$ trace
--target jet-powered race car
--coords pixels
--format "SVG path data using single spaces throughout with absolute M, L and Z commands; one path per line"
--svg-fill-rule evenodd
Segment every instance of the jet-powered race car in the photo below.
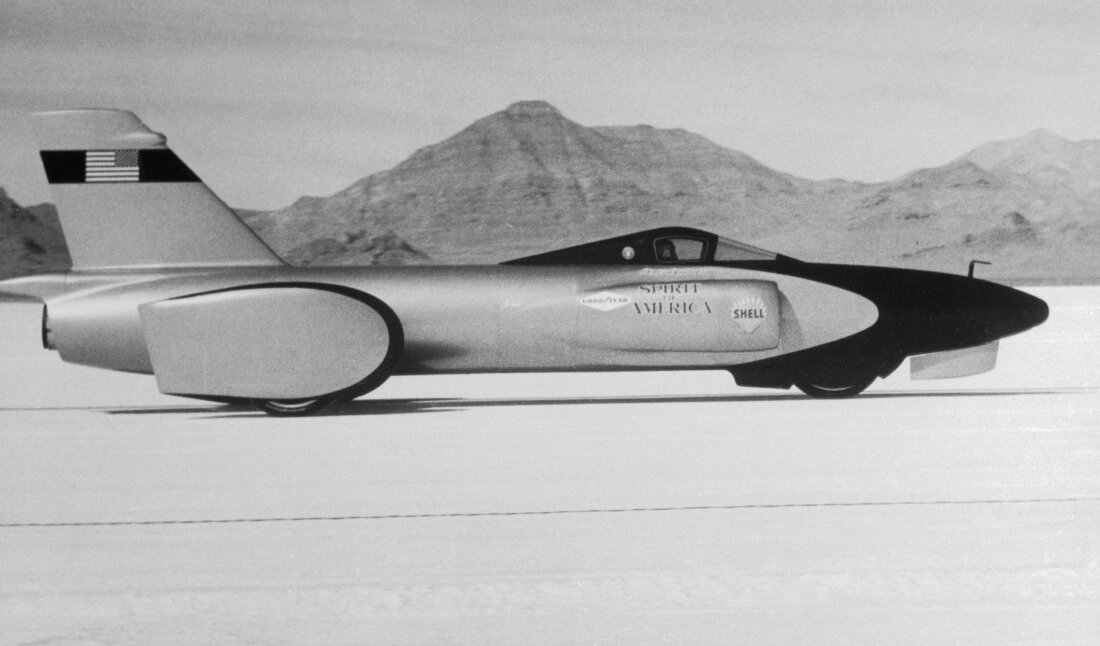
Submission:
M 42 343 L 70 363 L 154 375 L 163 393 L 224 402 L 249 401 L 273 415 L 304 415 L 372 391 L 392 375 L 513 372 L 720 369 L 729 371 L 739 385 L 799 389 L 814 397 L 852 397 L 911 357 L 916 379 L 972 375 L 994 367 L 998 339 L 1040 325 L 1049 315 L 1044 301 L 1008 287 L 969 277 L 900 269 L 807 263 L 687 227 L 654 229 L 490 266 L 290 267 L 279 258 L 133 113 L 113 110 L 73 110 L 34 115 L 42 158 L 74 264 L 71 272 L 24 277 L 0 283 L 0 291 L 43 300 Z

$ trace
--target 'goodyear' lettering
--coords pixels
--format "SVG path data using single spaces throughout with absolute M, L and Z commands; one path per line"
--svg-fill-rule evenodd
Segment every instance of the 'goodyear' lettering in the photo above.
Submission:
M 608 294 L 606 295 L 601 295 L 585 297 L 580 300 L 581 304 L 588 305 L 624 305 L 630 303 L 630 298 L 612 294 Z
M 585 296 L 578 300 L 581 304 L 599 311 L 608 312 L 624 306 L 632 302 L 633 298 L 608 291 L 604 291 L 599 293 Z

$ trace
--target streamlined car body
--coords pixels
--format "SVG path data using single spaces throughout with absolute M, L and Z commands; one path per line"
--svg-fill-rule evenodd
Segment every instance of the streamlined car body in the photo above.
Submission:
M 306 414 L 371 391 L 392 375 L 505 372 L 712 369 L 728 370 L 740 385 L 798 389 L 817 397 L 850 397 L 898 368 L 908 356 L 916 378 L 956 377 L 992 369 L 999 339 L 1042 323 L 1048 315 L 1046 303 L 1028 293 L 971 277 L 912 270 L 803 262 L 693 228 L 671 227 L 648 230 L 488 266 L 292 267 L 284 263 L 229 210 L 168 147 L 131 113 L 112 109 L 40 113 L 35 118 L 42 159 L 75 265 L 68 273 L 25 277 L 0 283 L 0 290 L 43 300 L 42 343 L 72 363 L 154 375 L 163 393 L 225 402 L 250 401 L 272 415 Z

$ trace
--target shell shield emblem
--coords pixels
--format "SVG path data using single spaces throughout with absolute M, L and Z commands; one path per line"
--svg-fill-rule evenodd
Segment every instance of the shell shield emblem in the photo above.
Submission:
M 747 334 L 753 334 L 766 321 L 768 314 L 767 305 L 759 295 L 749 295 L 736 300 L 731 304 L 730 315 L 740 330 Z

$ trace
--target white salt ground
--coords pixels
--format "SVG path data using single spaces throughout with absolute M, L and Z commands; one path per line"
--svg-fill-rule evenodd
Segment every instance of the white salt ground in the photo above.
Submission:
M 1029 288 L 1052 305 L 1051 319 L 1040 328 L 1002 342 L 998 368 L 990 374 L 942 382 L 910 382 L 906 367 L 852 401 L 816 401 L 791 393 L 737 388 L 723 372 L 396 378 L 374 394 L 320 418 L 288 419 L 161 396 L 152 379 L 69 366 L 38 347 L 37 306 L 0 304 L 0 644 L 468 644 L 863 643 L 1092 644 L 1100 629 L 1100 288 Z

